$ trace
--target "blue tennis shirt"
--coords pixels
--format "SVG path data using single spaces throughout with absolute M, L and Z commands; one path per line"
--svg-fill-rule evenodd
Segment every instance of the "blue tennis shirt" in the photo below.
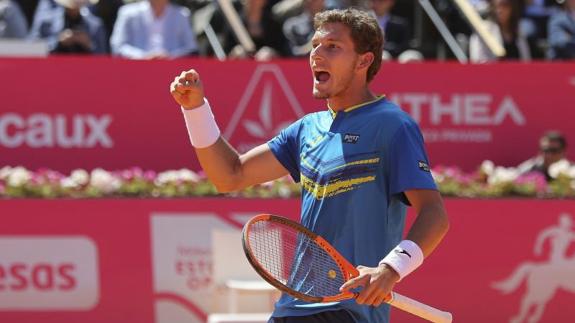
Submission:
M 437 189 L 430 172 L 422 135 L 415 121 L 395 104 L 383 97 L 336 113 L 330 110 L 308 114 L 292 124 L 267 143 L 277 159 L 290 173 L 294 180 L 301 183 L 302 193 L 301 223 L 330 242 L 341 254 L 355 266 L 361 265 L 373 267 L 402 239 L 407 202 L 403 192 L 413 189 Z M 358 322 L 389 322 L 389 306 L 372 307 L 358 304 L 353 300 L 331 303 L 307 303 L 284 294 L 276 304 L 272 315 L 276 317 L 309 315 L 329 310 L 347 309 Z

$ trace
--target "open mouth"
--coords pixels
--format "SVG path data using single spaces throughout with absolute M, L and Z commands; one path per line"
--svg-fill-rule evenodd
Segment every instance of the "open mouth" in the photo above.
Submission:
M 314 70 L 314 75 L 315 81 L 319 83 L 323 83 L 327 82 L 330 78 L 330 76 L 331 76 L 329 72 L 316 70 L 315 72 Z

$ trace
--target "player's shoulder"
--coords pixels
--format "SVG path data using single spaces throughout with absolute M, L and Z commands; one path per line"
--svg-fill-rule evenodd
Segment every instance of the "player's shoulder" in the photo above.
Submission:
M 379 135 L 383 138 L 394 138 L 398 132 L 402 132 L 406 131 L 410 133 L 419 132 L 419 126 L 409 114 L 402 110 L 400 106 L 394 102 L 386 98 L 377 101 L 377 105 L 374 109 L 370 109 L 370 114 L 365 116 L 367 122 L 371 125 L 371 129 L 377 129 Z
M 323 110 L 325 111 L 318 111 L 305 114 L 304 116 L 300 118 L 300 121 L 305 124 L 308 123 L 316 123 L 319 121 L 325 120 L 332 119 L 331 111 L 327 110 Z
M 371 109 L 373 112 L 373 117 L 380 122 L 386 123 L 397 124 L 414 124 L 415 122 L 411 116 L 406 112 L 397 104 L 386 97 L 384 97 L 376 103 L 378 105 L 376 109 Z
M 294 134 L 299 133 L 303 130 L 307 129 L 310 126 L 316 123 L 320 120 L 321 116 L 318 112 L 312 112 L 314 113 L 309 113 L 302 116 L 298 119 L 294 121 L 289 122 L 282 127 L 284 132 L 290 133 Z

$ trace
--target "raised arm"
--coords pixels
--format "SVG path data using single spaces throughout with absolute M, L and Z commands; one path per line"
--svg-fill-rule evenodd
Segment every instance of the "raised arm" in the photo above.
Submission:
M 288 172 L 277 159 L 266 144 L 261 145 L 241 155 L 221 136 L 210 109 L 209 104 L 204 97 L 203 85 L 197 72 L 193 69 L 183 72 L 173 80 L 170 86 L 170 91 L 174 99 L 182 108 L 191 140 L 201 165 L 208 177 L 220 192 L 228 192 L 242 189 L 252 185 L 265 182 L 285 176 Z

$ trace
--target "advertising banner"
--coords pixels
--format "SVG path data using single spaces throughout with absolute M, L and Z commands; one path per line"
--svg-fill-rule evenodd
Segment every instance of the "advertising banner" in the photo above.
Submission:
M 194 68 L 200 72 L 206 94 L 224 136 L 241 152 L 265 142 L 286 126 L 305 114 L 326 109 L 325 101 L 312 98 L 312 77 L 307 60 L 282 60 L 260 63 L 249 61 L 218 61 L 202 59 L 183 59 L 164 61 L 131 61 L 114 58 L 52 57 L 44 59 L 0 59 L 2 93 L 0 115 L 0 165 L 21 165 L 31 168 L 47 167 L 66 172 L 76 168 L 103 168 L 113 170 L 135 166 L 156 170 L 176 169 L 183 167 L 198 169 L 198 163 L 191 147 L 180 111 L 169 93 L 169 84 L 182 71 Z M 571 119 L 575 120 L 575 64 L 517 63 L 474 65 L 429 62 L 420 64 L 385 63 L 371 85 L 374 92 L 396 102 L 420 124 L 426 141 L 432 165 L 455 165 L 471 171 L 487 158 L 499 165 L 510 166 L 515 165 L 537 153 L 538 139 L 546 130 L 555 129 L 565 133 L 569 142 L 575 142 Z
M 265 212 L 297 218 L 299 211 L 299 200 L 220 199 L 157 200 L 3 200 L 0 205 L 0 322 L 53 323 L 121 323 L 125 322 L 154 323 L 206 322 L 210 313 L 226 311 L 228 298 L 218 297 L 219 290 L 214 281 L 215 265 L 212 250 L 212 232 L 220 230 L 239 232 L 244 222 L 253 215 Z M 571 305 L 575 300 L 575 202 L 566 200 L 475 200 L 447 199 L 446 204 L 451 223 L 451 229 L 443 242 L 416 272 L 395 286 L 398 292 L 433 306 L 452 312 L 456 322 L 476 323 L 485 322 L 538 322 L 569 323 L 575 318 L 575 308 Z M 421 322 L 415 317 L 394 309 L 391 318 L 396 322 Z M 228 248 L 242 250 L 238 238 Z M 415 217 L 411 214 L 407 217 L 410 224 Z

